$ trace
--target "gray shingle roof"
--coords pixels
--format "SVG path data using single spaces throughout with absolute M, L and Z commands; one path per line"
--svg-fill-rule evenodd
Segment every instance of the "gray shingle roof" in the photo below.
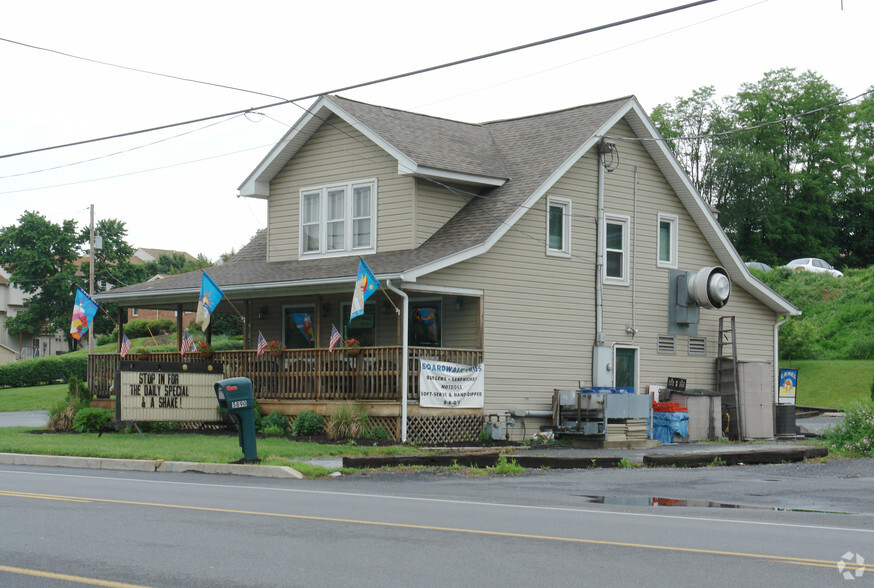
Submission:
M 415 250 L 385 252 L 367 256 L 367 262 L 377 275 L 398 275 L 482 245 L 499 230 L 538 188 L 631 99 L 627 97 L 607 102 L 525 117 L 479 124 L 464 123 L 371 105 L 332 96 L 331 100 L 393 146 L 424 166 L 486 176 L 509 178 L 502 186 L 484 191 L 474 198 L 428 240 Z M 206 270 L 223 290 L 268 285 L 354 280 L 359 258 L 345 257 L 298 261 L 266 262 L 266 231 L 262 231 L 225 264 Z M 155 295 L 199 289 L 202 274 L 198 271 L 116 289 L 100 295 L 100 300 L 117 301 L 134 294 Z

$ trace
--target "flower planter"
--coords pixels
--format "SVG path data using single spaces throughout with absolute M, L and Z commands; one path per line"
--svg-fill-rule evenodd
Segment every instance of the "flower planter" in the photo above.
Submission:
M 283 354 L 283 352 L 278 350 L 274 351 L 269 351 L 267 352 L 269 356 L 276 357 L 281 357 Z
M 141 361 L 148 361 L 150 358 L 150 354 L 148 353 L 141 352 L 137 354 L 137 359 Z
M 344 349 L 346 355 L 351 357 L 355 357 L 359 355 L 361 351 L 361 347 L 350 347 Z

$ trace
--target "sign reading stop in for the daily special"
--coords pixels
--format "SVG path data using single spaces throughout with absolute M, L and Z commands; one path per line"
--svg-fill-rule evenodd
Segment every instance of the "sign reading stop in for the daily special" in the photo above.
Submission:
M 117 421 L 197 421 L 220 421 L 222 417 L 218 410 L 218 403 L 214 390 L 214 384 L 223 378 L 221 364 L 197 363 L 122 361 L 116 379 Z

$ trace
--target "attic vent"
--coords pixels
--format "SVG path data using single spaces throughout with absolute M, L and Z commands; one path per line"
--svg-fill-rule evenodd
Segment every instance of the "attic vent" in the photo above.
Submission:
M 659 335 L 657 341 L 657 350 L 659 354 L 675 354 L 675 337 L 666 335 Z
M 688 355 L 706 355 L 706 339 L 699 337 L 689 337 L 688 344 Z

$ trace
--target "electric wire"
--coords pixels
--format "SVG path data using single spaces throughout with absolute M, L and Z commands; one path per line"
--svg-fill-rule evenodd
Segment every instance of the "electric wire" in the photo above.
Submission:
M 0 42 L 4 42 L 32 49 L 51 53 L 74 59 L 120 69 L 183 81 L 242 92 L 260 95 L 266 97 L 284 100 L 283 97 L 267 93 L 245 89 L 223 84 L 203 81 L 185 77 L 132 67 L 81 56 L 53 49 L 38 46 L 6 38 L 0 38 Z
M 106 136 L 0 155 L 0 159 L 8 158 L 87 144 L 140 134 L 242 114 L 258 110 L 263 110 L 320 97 L 327 94 L 333 94 L 432 72 L 560 41 L 676 12 L 711 3 L 718 0 L 698 0 L 698 1 L 653 12 L 549 38 L 436 65 L 337 88 L 292 99 L 284 99 L 274 103 L 178 122 Z
M 231 117 L 216 121 L 198 128 L 182 132 L 175 135 L 153 141 L 126 149 L 86 159 L 46 168 L 2 176 L 0 176 L 0 180 L 18 177 L 62 169 L 96 161 L 131 152 L 175 139 L 204 130 L 223 123 L 231 121 L 242 115 L 238 115 Z

